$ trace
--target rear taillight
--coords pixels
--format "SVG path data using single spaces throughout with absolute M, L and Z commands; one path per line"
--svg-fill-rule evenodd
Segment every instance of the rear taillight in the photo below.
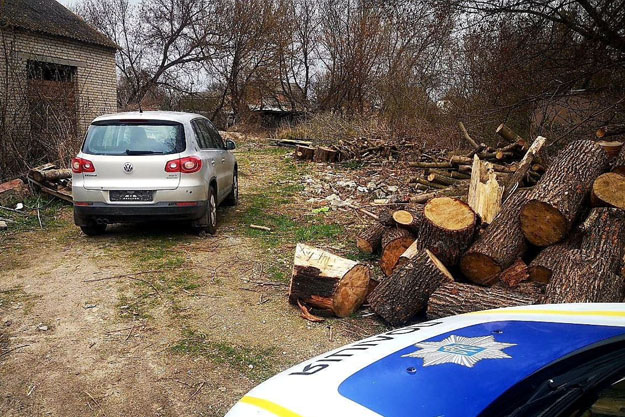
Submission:
M 197 172 L 201 169 L 202 165 L 201 159 L 194 157 L 187 157 L 169 161 L 166 163 L 165 172 L 171 172 L 192 173 Z
M 72 161 L 72 172 L 75 173 L 84 173 L 95 172 L 95 168 L 92 162 L 88 160 L 81 158 L 74 158 Z

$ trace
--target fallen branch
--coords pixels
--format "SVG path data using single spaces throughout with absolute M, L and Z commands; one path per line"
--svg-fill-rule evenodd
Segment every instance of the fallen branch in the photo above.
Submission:
M 252 229 L 264 231 L 269 232 L 271 232 L 271 228 L 264 226 L 257 225 L 253 224 L 251 224 L 248 226 Z
M 30 346 L 31 345 L 25 344 L 27 345 L 21 345 L 11 349 L 0 354 L 0 358 L 6 355 L 7 355 L 12 352 L 19 349 Z

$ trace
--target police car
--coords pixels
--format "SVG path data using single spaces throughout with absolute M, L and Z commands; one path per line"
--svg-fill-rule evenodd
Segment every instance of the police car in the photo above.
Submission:
M 485 311 L 416 324 L 364 339 L 309 360 L 273 377 L 244 396 L 228 413 L 227 417 L 257 416 L 261 417 L 404 416 L 625 416 L 625 304 L 565 304 L 522 307 Z

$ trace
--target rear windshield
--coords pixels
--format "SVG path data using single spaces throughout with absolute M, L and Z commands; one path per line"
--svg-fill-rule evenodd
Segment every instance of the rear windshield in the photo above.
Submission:
M 173 122 L 157 121 L 149 122 L 108 121 L 93 123 L 89 128 L 83 149 L 83 153 L 99 155 L 140 155 L 171 154 L 183 152 L 186 148 L 183 128 L 181 124 Z

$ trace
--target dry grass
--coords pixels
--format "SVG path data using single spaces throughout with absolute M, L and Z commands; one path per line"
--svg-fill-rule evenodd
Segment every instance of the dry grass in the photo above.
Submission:
M 385 141 L 390 144 L 397 143 L 407 144 L 405 143 L 419 144 L 418 148 L 429 149 L 456 149 L 463 146 L 461 137 L 455 126 L 448 126 L 442 123 L 434 123 L 424 120 L 407 118 L 395 123 L 390 123 L 383 117 L 378 115 L 344 116 L 327 112 L 313 115 L 309 118 L 293 126 L 285 125 L 275 131 L 275 137 L 283 139 L 307 139 L 312 140 L 316 143 L 329 145 L 338 143 L 343 140 L 351 141 L 363 138 L 373 141 Z

